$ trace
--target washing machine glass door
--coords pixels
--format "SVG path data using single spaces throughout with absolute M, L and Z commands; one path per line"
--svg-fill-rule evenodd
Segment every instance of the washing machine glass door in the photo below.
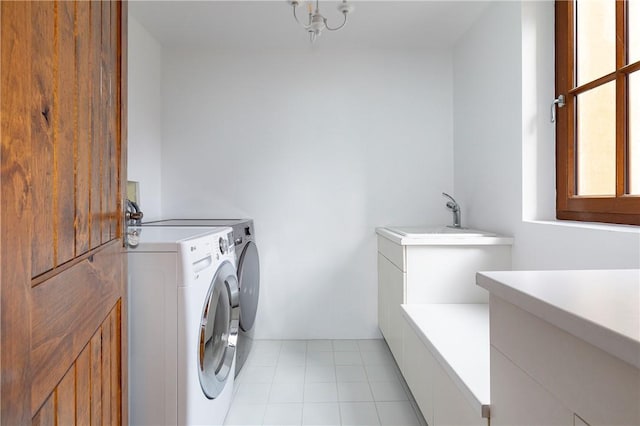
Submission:
M 198 368 L 200 383 L 204 394 L 210 399 L 216 398 L 223 390 L 234 359 L 238 328 L 238 283 L 235 270 L 230 262 L 226 261 L 221 264 L 212 281 L 205 300 L 199 331 Z
M 259 283 L 260 279 L 258 250 L 255 242 L 248 242 L 241 255 L 238 264 L 238 274 L 240 294 L 240 326 L 242 330 L 246 332 L 252 329 L 254 324 L 257 312 L 259 296 Z

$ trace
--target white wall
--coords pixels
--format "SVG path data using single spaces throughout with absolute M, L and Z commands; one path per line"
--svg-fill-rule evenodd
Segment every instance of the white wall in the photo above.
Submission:
M 455 192 L 466 216 L 467 223 L 474 227 L 495 230 L 515 236 L 513 264 L 517 269 L 640 268 L 640 230 L 636 227 L 573 224 L 554 220 L 555 177 L 554 127 L 549 121 L 549 108 L 554 96 L 554 48 L 553 44 L 554 18 L 553 1 L 539 2 L 500 2 L 493 4 L 456 45 L 454 51 L 454 124 Z
M 491 6 L 457 44 L 454 50 L 454 185 L 457 201 L 462 205 L 463 225 L 507 233 L 511 233 L 519 219 L 521 208 L 519 197 L 521 184 L 521 94 L 521 54 L 519 33 L 520 25 L 520 6 L 518 2 L 502 2 Z
M 452 60 L 449 52 L 326 51 L 321 48 L 301 51 L 219 52 L 171 50 L 163 51 L 163 214 L 167 217 L 254 217 L 261 258 L 262 285 L 257 330 L 259 338 L 361 338 L 378 336 L 375 227 L 387 224 L 437 224 L 451 220 L 439 192 L 452 189 L 453 174 L 452 129 Z
M 140 206 L 144 213 L 144 220 L 150 220 L 161 218 L 161 145 L 162 109 L 161 86 L 162 50 L 161 45 L 130 15 L 128 21 L 128 130 L 128 181 L 138 181 L 140 185 Z

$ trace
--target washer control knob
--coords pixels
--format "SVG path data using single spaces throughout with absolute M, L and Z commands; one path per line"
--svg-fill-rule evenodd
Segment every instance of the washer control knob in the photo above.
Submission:
M 219 245 L 220 251 L 223 255 L 224 254 L 228 251 L 228 241 L 226 238 L 222 238 L 222 236 L 219 240 Z

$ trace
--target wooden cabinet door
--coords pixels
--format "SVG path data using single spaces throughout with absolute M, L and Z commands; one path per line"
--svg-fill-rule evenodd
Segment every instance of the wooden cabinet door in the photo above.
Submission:
M 1 170 L 0 193 L 0 293 L 0 423 L 4 425 L 51 424 L 126 424 L 126 258 L 123 247 L 123 205 L 126 176 L 126 2 L 61 1 L 47 2 L 1 1 L 0 6 L 1 53 L 0 74 Z

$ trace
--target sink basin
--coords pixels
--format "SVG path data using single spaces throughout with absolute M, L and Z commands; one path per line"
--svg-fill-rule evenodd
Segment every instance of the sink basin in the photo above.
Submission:
M 466 228 L 456 228 L 445 226 L 436 226 L 434 227 L 387 227 L 388 230 L 402 236 L 414 238 L 426 237 L 430 238 L 445 237 L 447 238 L 456 237 L 464 238 L 469 237 L 495 237 L 497 234 Z

